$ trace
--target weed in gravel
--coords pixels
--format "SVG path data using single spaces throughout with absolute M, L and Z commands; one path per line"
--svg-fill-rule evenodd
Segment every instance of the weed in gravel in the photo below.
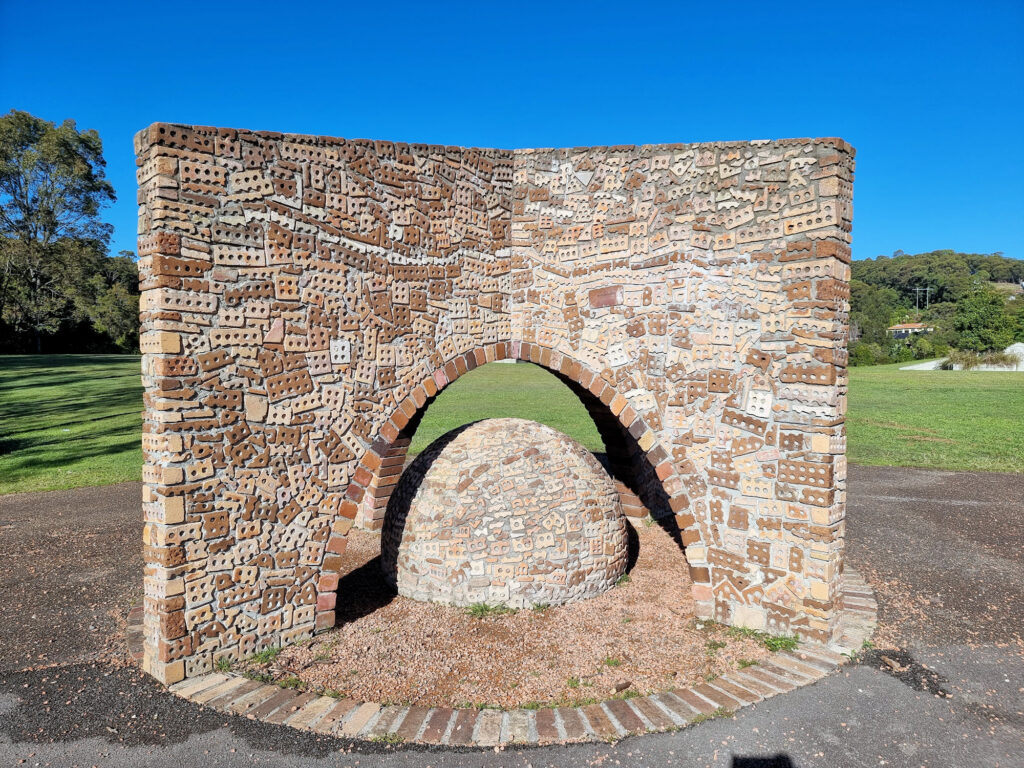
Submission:
M 280 647 L 269 647 L 254 654 L 251 658 L 252 661 L 258 664 L 264 664 L 269 663 L 276 659 L 283 649 Z
M 404 738 L 395 733 L 386 733 L 371 737 L 370 741 L 381 744 L 392 745 L 397 745 L 404 742 Z
M 754 639 L 760 642 L 767 648 L 772 651 L 789 650 L 794 650 L 798 647 L 799 639 L 795 636 L 779 636 L 771 635 L 765 632 L 748 628 L 734 626 L 727 629 L 728 636 L 734 639 Z
M 713 656 L 719 650 L 726 647 L 727 643 L 725 641 L 717 640 L 708 640 L 705 645 L 706 652 L 709 656 Z
M 740 659 L 737 663 L 740 669 L 746 668 L 752 666 L 759 664 L 756 660 Z
M 631 623 L 634 619 L 631 617 L 627 616 L 622 619 L 622 623 L 625 624 Z
M 631 582 L 631 576 L 627 573 L 623 573 L 616 582 L 615 586 L 622 586 Z
M 734 713 L 724 707 L 720 707 L 709 713 L 700 713 L 690 720 L 690 724 L 695 724 L 709 720 L 725 717 L 731 717 Z
M 338 690 L 331 688 L 326 688 L 321 691 L 321 695 L 337 699 L 344 698 L 345 694 Z
M 294 675 L 276 681 L 276 683 L 279 687 L 287 689 L 300 689 L 304 688 L 304 682 L 298 677 Z
M 523 702 L 525 703 L 520 704 L 520 709 L 533 710 L 537 710 L 541 709 L 544 705 L 540 702 L 535 701 Z
M 765 635 L 760 638 L 765 647 L 774 652 L 784 650 L 789 651 L 798 649 L 799 641 L 796 636 L 777 636 Z
M 502 615 L 515 613 L 516 610 L 503 605 L 493 605 L 483 602 L 471 604 L 466 610 L 465 614 L 473 618 L 484 618 L 492 616 Z
M 251 671 L 245 671 L 244 676 L 252 680 L 263 683 L 274 683 L 274 677 L 268 673 Z
M 215 666 L 216 670 L 220 672 L 230 672 L 232 667 L 232 660 L 227 657 L 221 657 L 216 661 Z
M 617 667 L 621 666 L 622 662 L 621 660 L 613 657 L 606 657 L 603 661 L 603 665 L 611 667 Z
M 547 603 L 533 603 L 532 606 L 532 610 L 538 613 L 542 613 L 552 606 Z
M 575 676 L 570 676 L 567 681 L 567 686 L 571 689 L 578 689 L 581 684 L 580 678 Z
M 613 696 L 612 699 L 630 699 L 638 697 L 641 695 L 639 691 L 635 689 L 631 688 L 623 691 Z

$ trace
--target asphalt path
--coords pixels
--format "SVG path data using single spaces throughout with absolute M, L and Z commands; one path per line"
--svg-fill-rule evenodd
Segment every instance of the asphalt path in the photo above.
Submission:
M 843 670 L 812 685 L 741 710 L 735 717 L 708 721 L 676 732 L 634 737 L 617 743 L 480 751 L 460 751 L 349 742 L 223 715 L 167 694 L 123 659 L 123 615 L 141 594 L 141 521 L 138 484 L 0 497 L 0 766 L 367 766 L 727 766 L 731 768 L 781 768 L 813 766 L 929 766 L 957 768 L 1024 767 L 1024 476 L 857 467 L 850 470 L 848 505 L 848 561 L 876 587 L 881 612 L 876 644 Z

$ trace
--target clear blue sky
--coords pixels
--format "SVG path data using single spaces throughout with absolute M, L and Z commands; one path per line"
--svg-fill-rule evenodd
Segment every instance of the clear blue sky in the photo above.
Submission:
M 837 3 L 540 3 L 328 2 L 320 11 L 303 2 L 76 3 L 0 0 L 0 110 L 23 109 L 56 122 L 68 118 L 100 132 L 118 201 L 105 215 L 116 225 L 112 251 L 135 248 L 135 187 L 132 133 L 153 122 L 164 121 L 340 136 L 510 148 L 823 136 L 842 136 L 859 150 L 855 192 L 854 257 L 947 248 L 1024 258 L 1024 2 Z

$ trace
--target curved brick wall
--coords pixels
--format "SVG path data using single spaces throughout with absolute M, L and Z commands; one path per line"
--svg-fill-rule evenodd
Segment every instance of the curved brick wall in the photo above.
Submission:
M 689 562 L 697 612 L 721 621 L 827 640 L 835 630 L 844 538 L 846 354 L 853 150 L 839 138 L 507 151 L 367 141 L 157 123 L 137 135 L 142 376 L 146 388 L 143 438 L 146 668 L 165 683 L 207 671 L 220 659 L 244 657 L 265 646 L 292 643 L 333 624 L 346 534 L 357 517 L 379 526 L 411 432 L 437 392 L 472 368 L 503 358 L 526 360 L 554 370 L 584 400 L 603 437 L 616 474 L 659 516 L 674 515 Z
M 485 420 L 454 431 L 438 439 L 409 466 L 391 497 L 382 533 L 382 565 L 386 577 L 402 596 L 468 607 L 477 602 L 525 609 L 537 604 L 559 605 L 594 596 L 613 586 L 625 570 L 628 557 L 626 525 L 614 483 L 592 454 L 565 434 L 533 421 L 506 418 Z

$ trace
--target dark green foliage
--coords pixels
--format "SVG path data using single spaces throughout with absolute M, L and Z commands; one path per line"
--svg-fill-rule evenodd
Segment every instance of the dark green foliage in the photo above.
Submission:
M 958 301 L 953 319 L 953 325 L 958 334 L 958 348 L 978 352 L 1001 351 L 1014 341 L 1015 320 L 1006 312 L 1004 297 L 996 291 L 986 288 L 980 288 Z
M 1024 295 L 1019 295 L 1019 284 L 1024 278 L 1024 261 L 1005 258 L 1000 254 L 966 254 L 944 250 L 914 255 L 897 252 L 894 256 L 853 262 L 851 284 L 851 328 L 850 365 L 861 366 L 943 357 L 953 346 L 968 349 L 1001 349 L 1016 340 L 1024 340 Z M 902 340 L 893 339 L 887 332 L 888 326 L 907 322 L 922 322 L 933 328 L 932 332 L 912 335 Z
M 114 200 L 114 190 L 105 178 L 101 139 L 94 130 L 78 131 L 72 120 L 59 126 L 15 109 L 0 118 L 0 348 L 4 351 L 95 351 L 132 350 L 137 348 L 138 324 L 137 269 L 130 251 L 110 259 L 106 253 L 111 227 L 98 216 L 102 206 Z
M 856 261 L 851 264 L 853 281 L 860 281 L 878 288 L 889 288 L 897 293 L 903 306 L 910 308 L 915 306 L 916 288 L 930 288 L 930 303 L 957 302 L 972 291 L 978 282 L 1017 283 L 1024 278 L 1024 261 L 1006 258 L 999 254 L 967 254 L 946 250 L 914 255 L 905 254 L 899 251 L 892 257 L 879 256 L 875 259 Z M 925 305 L 925 295 L 921 293 L 921 307 Z

